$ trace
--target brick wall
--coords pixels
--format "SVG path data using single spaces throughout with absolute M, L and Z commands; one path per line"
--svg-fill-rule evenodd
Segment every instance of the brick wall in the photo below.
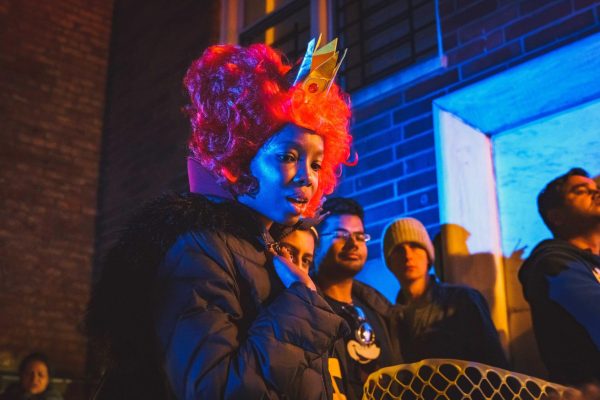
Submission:
M 77 325 L 89 294 L 89 280 L 92 268 L 98 170 L 112 6 L 111 1 L 69 0 L 8 0 L 0 2 L 0 333 L 0 370 L 14 370 L 20 358 L 33 350 L 45 351 L 54 363 L 58 375 L 77 377 L 83 376 L 86 357 L 86 342 L 78 332 Z
M 85 360 L 84 343 L 74 328 L 89 291 L 88 281 L 93 254 L 97 261 L 133 208 L 142 201 L 170 189 L 186 189 L 185 159 L 189 126 L 180 109 L 186 102 L 180 81 L 189 63 L 218 38 L 219 2 L 119 0 L 115 2 L 106 93 L 104 84 L 111 11 L 110 2 L 38 2 L 9 0 L 0 4 L 0 102 L 2 112 L 8 116 L 0 121 L 3 145 L 0 149 L 1 216 L 0 237 L 0 324 L 0 350 L 20 355 L 33 346 L 47 351 L 64 373 L 79 374 Z M 580 0 L 564 1 L 440 0 L 441 27 L 447 66 L 355 108 L 355 147 L 361 158 L 357 168 L 348 168 L 338 194 L 354 196 L 367 208 L 367 229 L 378 240 L 385 224 L 392 218 L 406 214 L 422 220 L 433 235 L 440 228 L 431 106 L 432 100 L 599 29 L 599 3 Z M 95 254 L 93 244 L 99 136 L 103 129 Z M 369 246 L 371 260 L 380 260 L 380 242 L 375 239 Z M 104 92 L 106 99 L 103 121 Z
M 200 56 L 206 47 L 218 41 L 220 14 L 218 1 L 196 1 L 188 0 L 175 2 L 164 0 L 116 0 L 115 5 L 110 65 L 108 74 L 106 112 L 101 168 L 97 238 L 98 260 L 115 237 L 115 233 L 127 219 L 131 211 L 142 202 L 168 190 L 187 191 L 187 174 L 186 170 L 187 142 L 190 131 L 188 120 L 181 111 L 187 100 L 182 84 L 183 77 L 192 60 Z
M 369 260 L 376 262 L 381 259 L 380 237 L 386 223 L 400 216 L 411 216 L 421 220 L 426 226 L 433 237 L 439 230 L 439 212 L 437 194 L 435 153 L 433 135 L 432 100 L 594 32 L 600 30 L 600 1 L 570 0 L 541 1 L 531 0 L 439 0 L 439 8 L 446 67 L 441 67 L 422 78 L 407 84 L 354 108 L 354 128 L 355 148 L 361 158 L 357 167 L 347 169 L 337 194 L 355 197 L 366 207 L 366 227 L 375 239 L 369 243 Z

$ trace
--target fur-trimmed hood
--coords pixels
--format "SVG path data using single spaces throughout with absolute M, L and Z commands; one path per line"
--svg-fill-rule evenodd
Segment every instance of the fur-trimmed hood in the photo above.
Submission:
M 136 213 L 116 244 L 107 255 L 100 278 L 94 286 L 86 320 L 88 335 L 106 350 L 110 364 L 97 399 L 134 398 L 169 399 L 175 394 L 180 398 L 190 398 L 190 392 L 220 399 L 227 392 L 235 398 L 249 390 L 248 398 L 301 398 L 324 399 L 332 392 L 326 375 L 327 353 L 345 328 L 344 320 L 335 314 L 323 298 L 298 282 L 285 289 L 277 277 L 266 248 L 273 240 L 258 221 L 253 211 L 238 203 L 194 194 L 169 194 L 149 203 Z M 228 369 L 229 362 L 235 363 L 236 369 Z M 192 362 L 200 369 L 189 368 Z
M 144 329 L 154 330 L 149 324 L 152 320 L 151 312 L 156 301 L 154 297 L 159 284 L 156 280 L 158 268 L 169 248 L 174 244 L 178 237 L 188 232 L 201 230 L 222 231 L 244 238 L 259 249 L 264 247 L 272 238 L 260 225 L 250 209 L 234 201 L 190 193 L 177 194 L 170 193 L 148 202 L 137 211 L 123 230 L 114 246 L 109 250 L 101 264 L 100 278 L 93 285 L 92 294 L 85 318 L 85 330 L 90 338 L 102 344 L 112 343 L 111 348 L 107 348 L 109 358 L 114 360 L 131 359 L 134 353 L 147 351 L 148 347 L 156 347 L 151 343 L 131 342 L 132 333 Z

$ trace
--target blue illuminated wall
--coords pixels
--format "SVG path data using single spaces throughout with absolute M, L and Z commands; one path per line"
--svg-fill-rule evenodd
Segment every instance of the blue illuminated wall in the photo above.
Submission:
M 443 57 L 418 62 L 415 66 L 365 88 L 353 94 L 355 148 L 360 158 L 358 166 L 346 169 L 341 186 L 336 194 L 355 197 L 366 208 L 366 226 L 375 239 L 369 245 L 369 260 L 359 279 L 371 284 L 393 300 L 399 287 L 395 279 L 387 270 L 381 260 L 381 235 L 386 224 L 400 216 L 410 216 L 420 219 L 426 226 L 432 238 L 439 230 L 439 212 L 432 111 L 432 102 L 458 90 L 499 74 L 569 44 L 588 37 L 599 30 L 600 2 L 582 0 L 537 2 L 527 1 L 498 2 L 485 0 L 464 2 L 439 0 L 441 46 Z M 529 96 L 544 96 L 544 93 L 536 92 Z M 513 82 L 520 86 L 524 82 Z
M 454 282 L 466 283 L 480 290 L 488 300 L 494 321 L 510 352 L 513 367 L 520 371 L 538 376 L 544 376 L 531 326 L 531 317 L 517 275 L 522 262 L 537 243 L 550 236 L 536 210 L 536 196 L 547 182 L 575 166 L 582 166 L 597 175 L 600 171 L 600 162 L 597 150 L 600 145 L 600 83 L 598 79 L 600 68 L 600 34 L 594 33 L 451 93 L 435 99 L 437 165 L 440 208 L 441 222 L 459 225 L 469 231 L 467 258 L 453 257 L 458 248 L 446 247 L 445 258 L 448 270 Z M 495 256 L 488 264 L 482 258 L 475 265 L 466 261 L 475 260 L 473 249 Z M 449 234 L 444 243 L 454 246 L 457 238 Z
M 503 253 L 508 256 L 517 248 L 528 247 L 523 254 L 524 258 L 538 241 L 551 236 L 538 215 L 535 200 L 537 195 L 547 182 L 575 166 L 585 167 L 594 175 L 600 174 L 600 158 L 597 153 L 600 146 L 600 48 L 600 34 L 596 33 L 569 44 L 435 100 L 435 104 L 441 109 L 453 114 L 466 124 L 491 137 L 498 203 L 500 214 Z
M 537 242 L 552 236 L 550 232 L 544 224 L 538 214 L 535 199 L 542 188 L 550 181 L 573 167 L 582 167 L 594 176 L 600 175 L 600 101 L 596 100 L 578 107 L 564 110 L 556 114 L 494 136 L 495 159 L 501 226 L 503 254 L 511 254 L 514 249 L 524 248 L 523 258 L 527 257 Z

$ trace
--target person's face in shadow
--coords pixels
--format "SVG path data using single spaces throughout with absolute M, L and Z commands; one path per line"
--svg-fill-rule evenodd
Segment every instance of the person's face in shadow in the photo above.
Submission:
M 404 284 L 424 279 L 426 279 L 429 267 L 429 262 L 427 252 L 422 247 L 415 243 L 409 242 L 405 242 L 396 246 L 388 258 L 387 262 L 389 267 L 396 277 Z
M 564 207 L 557 215 L 559 224 L 563 225 L 572 224 L 577 224 L 586 225 L 593 221 L 594 223 L 600 222 L 600 192 L 594 180 L 583 176 L 578 176 L 574 175 L 569 178 L 564 187 Z
M 26 393 L 33 394 L 39 394 L 45 391 L 49 383 L 49 377 L 47 365 L 39 360 L 35 360 L 27 364 L 20 378 L 22 387 Z
M 304 230 L 295 230 L 281 240 L 281 246 L 285 247 L 293 263 L 300 268 L 308 272 L 313 263 L 315 246 L 315 240 L 311 232 Z

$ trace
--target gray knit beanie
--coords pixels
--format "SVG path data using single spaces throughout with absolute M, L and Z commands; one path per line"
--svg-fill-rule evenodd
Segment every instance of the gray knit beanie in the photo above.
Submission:
M 433 264 L 435 257 L 434 248 L 427 232 L 422 223 L 416 219 L 412 218 L 401 218 L 388 225 L 384 233 L 383 246 L 383 253 L 386 261 L 397 245 L 408 242 L 416 243 L 422 247 L 428 255 L 430 264 Z

